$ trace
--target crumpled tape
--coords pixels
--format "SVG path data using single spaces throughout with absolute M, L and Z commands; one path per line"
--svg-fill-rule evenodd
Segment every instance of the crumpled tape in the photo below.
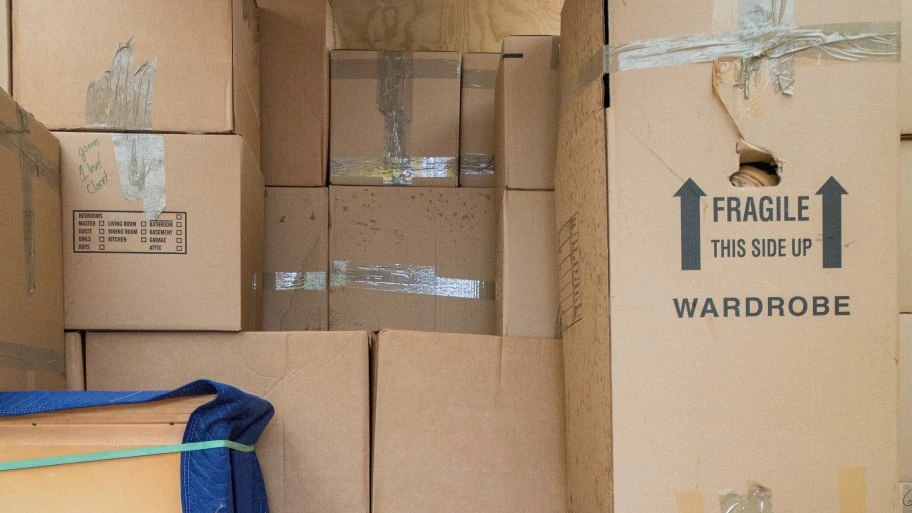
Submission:
M 392 264 L 369 265 L 365 264 L 356 264 L 346 261 L 333 261 L 331 269 L 331 289 L 348 288 L 441 297 L 472 299 L 493 299 L 495 295 L 495 283 L 489 281 L 444 277 L 438 276 L 436 268 L 431 266 Z
M 771 490 L 757 483 L 750 483 L 746 495 L 740 495 L 737 491 L 731 490 L 723 490 L 720 494 L 720 501 L 721 513 L 772 513 L 773 511 Z
M 164 161 L 164 136 L 160 134 L 134 133 L 114 133 L 112 137 L 122 193 L 128 200 L 142 200 L 145 217 L 150 220 L 156 219 L 164 211 L 166 204 L 166 181 Z
M 462 175 L 493 176 L 495 172 L 495 156 L 490 154 L 468 153 L 463 153 L 460 158 L 460 172 Z
M 264 272 L 266 290 L 277 291 L 292 291 L 296 290 L 325 291 L 327 288 L 327 271 L 312 271 L 310 272 Z
M 119 43 L 114 55 L 111 70 L 106 71 L 100 79 L 92 81 L 88 88 L 86 98 L 86 127 L 93 128 L 128 130 L 148 130 L 152 128 L 152 107 L 157 61 L 157 57 L 138 67 L 135 73 L 132 72 L 133 62 L 134 41 L 131 37 L 127 43 Z
M 35 291 L 37 286 L 35 244 L 34 238 L 35 224 L 34 218 L 33 181 L 36 177 L 42 179 L 51 186 L 54 191 L 60 191 L 60 171 L 58 162 L 48 162 L 37 147 L 33 145 L 29 138 L 30 134 L 29 122 L 32 116 L 16 104 L 16 127 L 0 120 L 0 144 L 15 151 L 19 154 L 21 183 L 23 203 L 23 239 L 25 266 L 25 292 L 30 297 Z
M 65 365 L 63 355 L 54 350 L 10 342 L 0 341 L 0 368 L 13 368 L 25 370 L 54 372 L 61 374 L 65 374 Z

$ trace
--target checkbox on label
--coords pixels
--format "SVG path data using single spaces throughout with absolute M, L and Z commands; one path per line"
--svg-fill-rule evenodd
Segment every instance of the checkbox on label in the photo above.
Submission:
M 183 250 L 182 246 L 177 246 L 176 251 L 179 252 L 183 251 Z
M 105 222 L 102 220 L 103 221 L 99 221 L 99 226 L 105 226 Z
M 99 242 L 105 242 L 105 238 L 103 237 L 99 237 Z
M 141 221 L 141 225 L 142 227 L 146 227 L 147 226 L 147 222 L 145 221 Z
M 182 222 L 178 222 L 177 221 L 176 226 L 180 228 L 181 226 L 182 228 L 183 224 Z
M 105 244 L 104 246 L 103 244 L 99 246 L 99 250 L 104 251 L 105 249 Z
M 177 238 L 176 242 L 178 243 L 182 243 L 182 238 Z
M 182 235 L 183 233 L 183 231 L 181 230 L 177 230 L 177 235 Z
M 183 219 L 183 214 L 180 214 L 180 213 L 176 215 L 176 218 L 180 220 L 181 219 Z
M 103 229 L 99 229 L 99 234 L 102 234 L 102 236 L 105 232 L 105 230 Z
M 146 243 L 147 242 L 147 238 L 145 237 L 141 237 L 141 241 L 142 243 Z
M 141 235 L 146 235 L 147 233 L 148 232 L 144 229 L 141 230 Z

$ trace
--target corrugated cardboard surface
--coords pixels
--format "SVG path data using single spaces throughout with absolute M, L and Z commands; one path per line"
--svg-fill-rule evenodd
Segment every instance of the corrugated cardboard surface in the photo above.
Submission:
M 559 104 L 559 48 L 556 36 L 509 36 L 504 38 L 496 92 L 496 121 L 497 125 L 496 158 L 496 175 L 499 188 L 534 190 L 554 190 L 554 172 Z
M 898 453 L 899 461 L 899 482 L 912 482 L 912 315 L 903 314 L 899 316 L 900 322 L 900 339 L 898 360 L 899 364 L 899 421 L 898 425 L 899 439 L 899 449 Z
M 387 155 L 386 117 L 378 108 L 380 78 L 377 72 L 382 54 L 374 51 L 335 50 L 331 54 L 331 61 L 347 61 L 345 65 L 350 67 L 355 63 L 361 66 L 364 78 L 342 78 L 331 76 L 331 122 L 330 159 L 380 161 Z M 432 157 L 454 159 L 453 175 L 445 177 L 415 177 L 409 185 L 441 187 L 456 187 L 458 179 L 460 78 L 456 72 L 446 78 L 414 76 L 406 80 L 410 85 L 403 88 L 401 96 L 391 93 L 391 99 L 399 99 L 409 112 L 406 131 L 405 152 L 401 157 L 422 158 Z M 376 176 L 341 176 L 334 172 L 330 163 L 330 182 L 335 185 L 383 185 L 383 180 Z M 415 62 L 455 61 L 458 68 L 459 55 L 451 52 L 415 52 L 408 55 Z
M 900 313 L 912 313 L 912 141 L 902 141 L 901 146 L 901 160 L 899 186 L 899 299 Z
M 901 58 L 902 62 L 901 71 L 901 90 L 899 110 L 900 114 L 900 125 L 901 133 L 906 134 L 912 134 L 912 58 L 908 57 L 912 54 L 912 38 L 906 37 L 902 37 L 901 52 Z M 901 29 L 903 34 L 912 29 L 912 3 L 907 0 L 903 0 Z
M 81 332 L 65 332 L 66 391 L 85 391 L 85 373 L 84 346 Z
M 493 334 L 495 326 L 495 308 L 492 288 L 496 271 L 496 210 L 494 190 L 465 188 L 341 187 L 330 187 L 330 266 L 329 323 L 332 330 L 362 329 L 372 331 L 387 328 L 413 329 L 448 332 Z M 460 297 L 432 295 L 446 292 L 433 290 L 433 284 L 424 280 L 430 272 L 438 277 L 483 286 L 484 290 L 455 291 Z M 340 262 L 346 263 L 348 269 L 365 271 L 352 276 L 336 272 Z M 477 292 L 479 298 L 466 298 Z M 410 292 L 396 292 L 404 287 Z
M 566 496 L 561 341 L 431 333 L 382 331 L 373 348 L 374 378 L 373 512 L 378 513 L 413 513 L 424 512 L 459 513 L 468 511 L 503 512 L 564 512 Z
M 326 285 L 328 254 L 328 188 L 280 188 L 268 187 L 266 191 L 266 213 L 263 329 L 267 331 L 318 331 L 328 329 L 328 299 Z
M 493 160 L 495 149 L 495 82 L 500 60 L 500 53 L 467 53 L 462 56 L 462 82 L 460 126 L 460 172 L 459 185 L 466 187 L 493 187 L 497 184 L 491 168 L 491 174 L 484 175 L 477 172 L 480 158 L 487 155 Z
M 549 338 L 559 334 L 559 305 L 557 248 L 553 191 L 518 191 L 504 190 L 501 196 L 501 206 L 499 211 L 498 267 L 497 290 L 498 335 L 506 336 Z
M 19 148 L 28 147 L 43 158 L 50 167 L 55 167 L 59 159 L 59 143 L 44 126 L 26 113 L 24 128 L 21 123 L 16 103 L 5 93 L 0 91 L 0 120 L 11 132 L 0 135 L 0 176 L 4 177 L 0 190 L 0 233 L 5 234 L 0 249 L 0 377 L 0 390 L 64 389 L 63 356 L 63 289 L 60 211 L 60 188 L 55 176 L 36 176 L 35 167 L 26 160 L 24 166 Z M 30 229 L 24 214 L 28 204 L 33 216 Z M 34 284 L 28 277 L 30 264 L 33 270 Z M 33 258 L 27 257 L 27 245 L 31 247 Z M 24 131 L 20 139 L 14 134 L 20 130 Z
M 107 511 L 129 511 L 143 513 L 181 512 L 181 454 L 160 455 L 26 469 L 0 473 L 0 489 L 3 493 L 5 511 L 33 512 L 64 511 L 71 513 L 95 513 Z M 181 443 L 188 419 L 193 410 L 202 404 L 200 396 L 148 404 L 90 408 L 47 414 L 0 418 L 0 461 L 53 457 Z M 208 401 L 213 396 L 203 396 Z
M 9 94 L 11 91 L 11 72 L 10 17 L 10 6 L 11 0 L 3 0 L 0 4 L 0 87 Z
M 339 511 L 367 513 L 369 509 L 368 341 L 366 333 L 251 333 L 229 334 L 199 333 L 88 333 L 87 338 L 87 387 L 92 390 L 166 389 L 200 378 L 208 378 L 224 382 L 269 400 L 277 412 L 257 444 L 257 455 L 266 480 L 270 511 L 275 513 L 298 512 L 334 513 Z
M 562 113 L 557 185 L 558 237 L 582 280 L 564 303 L 571 512 L 673 511 L 697 492 L 705 512 L 717 509 L 720 489 L 744 491 L 749 479 L 771 488 L 777 511 L 888 511 L 893 501 L 896 467 L 896 196 L 899 142 L 896 136 L 897 63 L 796 61 L 794 97 L 774 94 L 764 64 L 748 100 L 730 84 L 735 69 L 724 70 L 722 92 L 746 138 L 785 161 L 780 186 L 765 190 L 732 188 L 727 179 L 739 166 L 732 124 L 711 91 L 712 65 L 702 64 L 611 74 L 611 108 L 604 112 L 601 81 L 589 85 Z M 710 24 L 729 15 L 710 0 L 679 3 L 611 3 L 610 44 L 667 36 L 731 31 L 730 24 Z M 569 81 L 604 44 L 603 1 L 569 0 L 564 7 L 561 70 Z M 795 2 L 795 25 L 899 19 L 897 0 L 863 3 Z M 714 220 L 716 198 L 735 197 L 741 204 L 775 196 L 789 198 L 791 218 L 802 196 L 808 221 L 768 222 Z M 805 297 L 829 297 L 829 309 L 820 314 L 745 316 L 746 298 Z M 700 270 L 682 270 L 682 200 L 695 205 L 684 226 L 700 221 Z M 679 318 L 673 299 L 710 297 L 717 301 L 719 317 L 708 315 Z M 785 238 L 787 257 L 753 257 L 752 240 Z M 739 239 L 748 241 L 745 257 L 716 257 L 712 240 Z M 824 218 L 824 201 L 833 206 L 839 197 L 843 208 L 827 207 L 827 218 L 841 213 L 841 243 Z M 836 241 L 826 253 L 841 256 L 841 267 L 823 268 L 825 239 Z M 725 297 L 740 299 L 742 316 L 724 316 Z M 848 296 L 850 315 L 835 316 L 835 296 Z M 812 242 L 807 254 L 792 255 L 792 238 Z M 691 178 L 707 196 L 682 185 Z
M 207 0 L 188 2 L 181 0 L 60 0 L 52 3 L 14 0 L 12 30 L 15 98 L 53 129 L 80 129 L 86 127 L 86 94 L 90 83 L 112 68 L 112 61 L 118 45 L 132 38 L 135 46 L 132 72 L 144 63 L 157 58 L 152 111 L 152 129 L 158 131 L 197 132 L 236 132 L 249 136 L 256 151 L 259 126 L 255 114 L 259 112 L 259 78 L 255 58 L 256 13 L 248 11 L 249 18 L 236 26 L 245 33 L 233 35 L 232 9 L 239 14 L 250 5 L 246 0 Z M 233 64 L 237 64 L 238 80 L 233 79 Z
M 183 213 L 186 218 L 181 241 L 183 254 L 132 253 L 77 253 L 78 242 L 74 245 L 74 210 L 109 211 L 128 211 L 139 220 L 143 218 L 144 201 L 125 199 L 110 133 L 58 132 L 61 148 L 66 325 L 70 329 L 96 329 L 165 330 L 200 329 L 228 331 L 254 328 L 259 325 L 262 297 L 253 286 L 254 280 L 262 281 L 263 201 L 263 181 L 254 157 L 239 136 L 217 135 L 163 135 L 166 200 L 165 212 Z M 80 175 L 80 167 L 100 165 L 96 171 Z M 82 163 L 79 150 L 86 147 L 86 163 Z
M 257 0 L 260 10 L 262 70 L 262 115 L 263 137 L 262 166 L 267 186 L 322 186 L 326 184 L 326 155 L 329 137 L 329 78 L 328 59 L 333 31 L 331 13 L 327 0 Z

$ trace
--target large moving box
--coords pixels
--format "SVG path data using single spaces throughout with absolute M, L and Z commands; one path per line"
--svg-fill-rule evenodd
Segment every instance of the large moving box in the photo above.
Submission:
M 205 0 L 190 2 L 182 0 L 59 0 L 52 2 L 12 1 L 13 83 L 14 97 L 52 129 L 86 129 L 221 133 L 237 133 L 245 136 L 259 158 L 259 114 L 260 110 L 258 25 L 256 3 L 251 0 Z
M 328 257 L 328 188 L 267 187 L 266 192 L 266 206 L 263 329 L 267 331 L 319 331 L 327 329 L 328 321 L 327 273 Z
M 332 330 L 376 330 L 390 328 L 465 333 L 493 334 L 495 326 L 494 290 L 496 242 L 496 207 L 493 189 L 450 188 L 362 187 L 330 187 L 330 268 L 329 325 Z
M 329 164 L 330 182 L 335 185 L 402 185 L 455 187 L 458 183 L 460 69 L 459 55 L 451 52 L 417 52 L 336 50 L 331 53 L 330 160 Z
M 496 84 L 496 146 L 495 169 L 496 181 L 499 188 L 534 190 L 554 190 L 554 171 L 558 118 L 560 101 L 559 74 L 560 55 L 559 38 L 555 36 L 508 36 L 503 39 L 502 56 Z
M 500 193 L 496 291 L 497 299 L 497 334 L 504 336 L 551 338 L 559 334 L 559 305 L 557 247 L 554 213 L 554 191 L 531 191 L 505 190 Z
M 567 395 L 570 510 L 576 513 L 651 511 L 718 511 L 721 491 L 732 490 L 724 504 L 743 502 L 749 480 L 769 489 L 777 511 L 890 511 L 896 481 L 897 203 L 898 0 L 846 3 L 806 0 L 780 3 L 774 13 L 763 2 L 609 2 L 610 18 L 601 0 L 569 0 L 564 4 L 561 46 L 563 96 L 556 182 Z M 776 59 L 754 58 L 830 40 L 830 46 Z M 732 187 L 754 177 L 781 182 L 777 187 Z M 749 487 L 752 498 L 766 501 L 764 489 Z M 609 78 L 602 78 L 605 37 Z
M 372 348 L 374 399 L 372 512 L 379 513 L 415 513 L 431 511 L 444 513 L 477 512 L 504 513 L 520 511 L 550 513 L 566 510 L 563 379 L 560 341 L 414 332 L 382 331 Z
M 500 57 L 500 53 L 467 53 L 462 56 L 462 86 L 460 106 L 460 158 L 459 185 L 465 187 L 495 187 L 496 183 L 494 175 L 495 127 L 495 88 Z
M 0 333 L 0 391 L 43 389 L 62 389 L 64 385 L 63 287 L 60 208 L 59 144 L 49 131 L 20 107 L 5 92 L 0 92 L 0 174 L 3 178 L 3 185 L 0 189 L 0 232 L 4 235 L 0 250 Z
M 300 512 L 331 513 L 340 512 L 367 513 L 369 509 L 369 417 L 368 342 L 366 333 L 298 333 L 88 333 L 86 343 L 88 390 L 163 389 L 202 377 L 229 382 L 249 393 L 258 395 L 274 404 L 275 414 L 256 447 L 266 483 L 270 509 L 272 513 Z
M 326 185 L 327 153 L 329 138 L 329 49 L 334 48 L 332 11 L 328 0 L 257 0 L 260 11 L 260 23 L 262 67 L 262 134 L 262 168 L 267 186 L 317 187 Z
M 121 330 L 202 330 L 235 331 L 260 327 L 263 248 L 263 179 L 254 156 L 240 136 L 212 135 L 96 133 L 92 132 L 57 132 L 61 146 L 66 327 L 70 329 Z

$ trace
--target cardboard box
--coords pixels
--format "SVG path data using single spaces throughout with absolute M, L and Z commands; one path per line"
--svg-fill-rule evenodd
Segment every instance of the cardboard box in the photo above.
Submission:
M 266 211 L 263 327 L 265 331 L 319 331 L 327 329 L 328 321 L 327 265 L 328 261 L 328 188 L 272 188 L 266 188 Z
M 165 389 L 202 377 L 223 381 L 270 401 L 276 412 L 257 444 L 257 454 L 266 481 L 270 512 L 277 513 L 309 511 L 317 513 L 346 512 L 369 513 L 369 417 L 368 342 L 366 333 L 87 333 L 87 385 L 90 390 Z
M 205 330 L 234 331 L 261 326 L 262 297 L 257 284 L 262 283 L 263 245 L 263 180 L 255 158 L 240 136 L 206 135 L 58 132 L 61 150 L 66 328 L 76 330 Z
M 912 141 L 902 141 L 901 148 L 899 188 L 899 305 L 901 313 L 912 313 Z
M 102 511 L 128 511 L 141 513 L 182 512 L 181 473 L 181 453 L 158 455 L 0 472 L 0 490 L 4 490 L 4 509 L 8 511 L 30 512 L 65 511 L 72 513 L 96 513 Z M 167 400 L 150 404 L 108 406 L 26 416 L 0 418 L 0 462 L 120 450 L 148 446 L 181 444 L 192 411 L 213 399 L 212 395 Z
M 899 439 L 899 466 L 899 482 L 912 482 L 912 315 L 902 313 L 899 317 L 899 325 L 900 339 L 898 360 L 899 366 L 899 421 L 898 425 Z
M 10 14 L 10 8 L 11 0 L 2 0 L 0 3 L 0 87 L 9 94 L 11 90 L 11 47 L 10 42 L 11 37 Z
M 901 44 L 902 63 L 900 75 L 901 81 L 900 108 L 899 106 L 900 118 L 900 129 L 902 134 L 912 134 L 912 58 L 908 57 L 912 52 L 912 38 L 907 37 L 903 37 Z M 912 4 L 907 0 L 903 0 L 901 28 L 902 33 L 906 33 L 906 31 L 912 31 Z
M 221 133 L 237 133 L 245 136 L 259 158 L 259 60 L 257 8 L 252 0 L 207 0 L 188 2 L 181 0 L 62 0 L 51 2 L 13 0 L 12 18 L 14 98 L 53 129 L 79 130 L 86 129 Z
M 426 188 L 330 187 L 330 273 L 329 322 L 331 330 L 376 330 L 390 328 L 465 333 L 493 334 L 495 327 L 494 282 L 496 271 L 496 209 L 494 192 L 490 189 L 448 188 Z
M 506 190 L 501 193 L 501 204 L 499 210 L 499 227 L 497 273 L 497 334 L 505 336 L 548 338 L 559 337 L 559 305 L 557 248 L 553 191 L 516 191 Z
M 558 36 L 508 36 L 503 39 L 502 56 L 496 84 L 496 141 L 495 174 L 499 188 L 535 190 L 553 190 L 558 118 L 560 101 L 559 76 L 560 50 Z
M 3 185 L 0 189 L 0 232 L 4 235 L 0 250 L 0 333 L 0 391 L 64 388 L 64 360 L 62 251 L 61 246 L 59 144 L 47 129 L 21 108 L 4 92 L 0 91 L 0 174 L 3 178 Z
M 379 513 L 414 513 L 430 511 L 452 513 L 468 511 L 503 512 L 553 512 L 565 510 L 566 492 L 562 358 L 560 341 L 414 332 L 382 331 L 372 349 L 374 396 L 372 512 Z
M 743 75 L 740 58 L 630 70 L 642 63 L 622 49 L 655 49 L 642 42 L 663 38 L 666 49 L 697 33 L 702 48 L 724 49 L 741 24 L 756 27 L 771 26 L 770 10 L 759 7 L 741 17 L 735 3 L 611 2 L 609 27 L 602 0 L 566 0 L 562 18 L 561 69 L 566 105 L 562 111 L 556 183 L 563 321 L 567 393 L 570 512 L 718 511 L 720 490 L 736 490 L 742 496 L 749 481 L 771 489 L 776 511 L 889 511 L 896 482 L 897 323 L 896 216 L 899 146 L 896 135 L 899 65 L 895 62 L 833 59 L 813 50 L 787 61 L 746 60 Z M 899 18 L 898 0 L 845 4 L 803 0 L 781 5 L 778 30 L 831 23 L 896 22 Z M 607 95 L 599 71 L 588 81 L 591 62 L 600 62 L 606 36 L 614 52 Z M 733 187 L 732 179 L 745 181 L 762 168 L 779 170 L 777 187 Z M 841 45 L 849 51 L 896 37 L 868 25 L 877 38 Z M 794 77 L 792 96 L 777 93 L 775 84 L 788 86 Z M 853 26 L 826 36 L 858 35 Z M 761 32 L 754 41 L 778 36 Z
M 402 185 L 456 187 L 458 182 L 460 67 L 459 55 L 451 52 L 415 52 L 338 50 L 331 53 L 330 160 L 330 182 L 335 185 Z
M 327 0 L 257 0 L 260 9 L 262 72 L 262 132 L 268 135 L 262 138 L 262 167 L 267 186 L 285 186 L 310 187 L 326 185 L 327 154 L 329 135 L 329 49 L 334 48 L 332 11 Z
M 494 175 L 495 125 L 495 87 L 500 59 L 500 53 L 467 53 L 462 55 L 462 85 L 460 125 L 460 170 L 459 185 L 465 187 L 493 187 L 497 184 Z

